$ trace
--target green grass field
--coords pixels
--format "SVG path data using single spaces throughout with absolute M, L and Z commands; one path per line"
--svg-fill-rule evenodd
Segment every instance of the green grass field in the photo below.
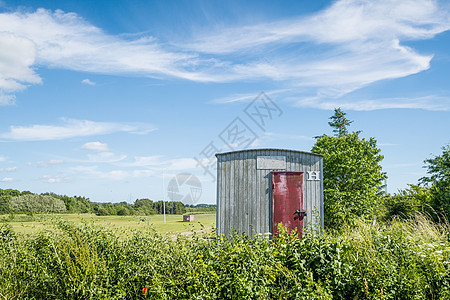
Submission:
M 13 229 L 15 233 L 32 234 L 44 230 L 54 230 L 53 220 L 61 219 L 75 223 L 87 223 L 97 225 L 119 232 L 125 232 L 133 230 L 144 231 L 153 228 L 158 232 L 169 235 L 173 235 L 181 233 L 188 234 L 191 232 L 208 231 L 215 227 L 215 223 L 216 219 L 215 214 L 201 214 L 195 215 L 195 222 L 183 222 L 183 215 L 166 215 L 166 224 L 164 224 L 164 219 L 163 215 L 144 216 L 98 216 L 94 214 L 38 214 L 33 216 L 23 215 L 15 215 L 12 219 L 7 215 L 0 216 L 0 221 L 7 222 Z

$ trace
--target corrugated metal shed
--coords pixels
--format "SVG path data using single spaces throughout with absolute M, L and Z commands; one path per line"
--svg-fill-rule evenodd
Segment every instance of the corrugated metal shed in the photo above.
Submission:
M 272 171 L 292 171 L 303 172 L 303 208 L 307 214 L 304 220 L 304 226 L 317 229 L 323 226 L 323 184 L 322 177 L 323 155 L 300 151 L 281 149 L 257 149 L 255 150 L 245 150 L 216 154 L 217 160 L 217 229 L 218 233 L 228 235 L 233 232 L 245 233 L 251 237 L 256 233 L 272 233 L 273 217 L 272 196 Z

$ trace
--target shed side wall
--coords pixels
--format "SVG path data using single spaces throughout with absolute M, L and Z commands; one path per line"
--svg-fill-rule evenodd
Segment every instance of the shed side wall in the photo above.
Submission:
M 271 232 L 272 224 L 272 199 L 271 172 L 280 170 L 257 170 L 256 160 L 257 156 L 286 156 L 286 171 L 304 171 L 304 207 L 308 215 L 305 219 L 305 226 L 314 229 L 319 229 L 322 223 L 323 207 L 322 174 L 319 175 L 321 180 L 308 180 L 307 171 L 322 171 L 322 157 L 305 153 L 282 150 L 254 150 L 252 151 L 241 151 L 218 155 L 217 168 L 218 177 L 217 206 L 217 233 L 228 235 L 234 232 L 245 233 L 251 237 L 256 233 L 262 234 Z

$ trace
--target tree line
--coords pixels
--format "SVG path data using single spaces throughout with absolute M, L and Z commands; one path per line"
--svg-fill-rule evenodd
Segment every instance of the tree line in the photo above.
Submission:
M 424 166 L 427 170 L 427 175 L 419 180 L 417 184 L 409 184 L 407 188 L 391 195 L 384 191 L 384 181 L 387 177 L 380 164 L 384 157 L 380 154 L 381 150 L 377 146 L 375 138 L 364 139 L 360 137 L 361 131 L 349 132 L 348 128 L 353 121 L 348 120 L 344 111 L 337 107 L 328 124 L 332 127 L 334 135 L 330 136 L 325 134 L 317 137 L 312 152 L 324 155 L 323 162 L 324 198 L 324 219 L 325 227 L 332 230 L 339 230 L 345 225 L 351 225 L 360 218 L 369 219 L 377 218 L 386 221 L 390 221 L 396 218 L 408 219 L 418 212 L 424 213 L 436 221 L 450 220 L 450 144 L 443 147 L 441 154 L 424 160 Z
M 0 214 L 17 213 L 25 213 L 29 214 L 38 213 L 94 213 L 101 216 L 110 215 L 149 215 L 166 213 L 167 214 L 184 214 L 187 210 L 191 212 L 202 211 L 200 212 L 215 210 L 215 205 L 201 205 L 196 206 L 190 205 L 185 205 L 181 202 L 169 202 L 155 201 L 146 198 L 142 199 L 137 199 L 134 203 L 130 204 L 126 202 L 112 203 L 91 202 L 88 198 L 81 196 L 73 196 L 59 195 L 52 193 L 35 194 L 28 191 L 22 191 L 11 189 L 0 189 Z

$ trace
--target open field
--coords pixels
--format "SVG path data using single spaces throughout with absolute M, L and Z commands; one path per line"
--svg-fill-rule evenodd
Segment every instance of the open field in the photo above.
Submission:
M 7 223 L 11 226 L 16 233 L 32 234 L 44 230 L 50 230 L 54 229 L 53 220 L 61 219 L 75 223 L 86 223 L 96 225 L 119 232 L 126 232 L 130 230 L 146 231 L 153 227 L 159 233 L 171 235 L 181 233 L 187 233 L 192 231 L 211 230 L 215 225 L 215 214 L 201 214 L 195 215 L 195 222 L 182 222 L 182 215 L 166 215 L 166 224 L 164 224 L 164 215 L 140 216 L 98 216 L 94 214 L 37 214 L 32 216 L 24 215 L 16 215 L 11 219 L 9 215 L 0 216 L 0 221 L 10 220 Z

